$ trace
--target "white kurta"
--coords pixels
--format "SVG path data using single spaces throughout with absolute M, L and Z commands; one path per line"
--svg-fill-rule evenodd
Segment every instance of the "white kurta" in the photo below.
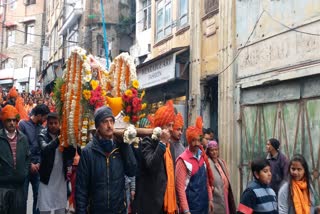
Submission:
M 59 150 L 59 148 L 57 148 L 55 154 L 55 158 L 53 168 L 50 177 L 48 185 L 44 184 L 45 183 L 40 182 L 38 194 L 38 200 L 37 207 L 38 207 L 40 211 L 51 211 L 59 209 L 62 209 L 67 207 L 67 186 L 63 171 L 63 158 L 62 154 Z

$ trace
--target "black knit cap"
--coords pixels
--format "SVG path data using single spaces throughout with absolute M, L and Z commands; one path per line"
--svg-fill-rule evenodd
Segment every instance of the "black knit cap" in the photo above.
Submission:
M 275 150 L 278 150 L 280 146 L 280 142 L 276 139 L 275 138 L 271 138 L 270 140 L 269 138 L 269 141 L 272 146 Z
M 47 119 L 54 118 L 55 119 L 59 119 L 59 116 L 57 112 L 50 112 L 47 117 Z
M 115 119 L 112 113 L 112 112 L 111 108 L 110 108 L 106 106 L 103 106 L 97 109 L 96 110 L 94 114 L 95 125 L 96 127 L 97 128 L 102 121 L 106 118 L 111 117 L 115 122 Z

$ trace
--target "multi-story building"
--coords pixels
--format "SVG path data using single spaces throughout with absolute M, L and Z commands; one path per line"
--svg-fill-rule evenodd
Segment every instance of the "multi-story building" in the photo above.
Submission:
M 151 11 L 151 0 L 136 0 L 136 16 L 135 35 L 133 45 L 130 49 L 130 53 L 135 59 L 136 66 L 137 65 L 144 63 L 143 62 L 148 60 L 151 56 L 151 38 L 152 34 L 151 27 L 151 18 L 152 20 Z
M 194 122 L 196 116 L 201 115 L 207 119 L 204 120 L 205 128 L 211 126 L 217 133 L 218 129 L 218 97 L 211 95 L 218 92 L 218 80 L 217 75 L 219 67 L 218 60 L 218 36 L 219 4 L 218 0 L 193 1 L 183 0 L 161 0 L 157 1 L 145 0 L 136 0 L 136 20 L 137 18 L 135 45 L 131 48 L 131 53 L 136 59 L 137 65 L 137 72 L 141 87 L 145 88 L 147 93 L 146 98 L 149 103 L 153 103 L 155 107 L 169 99 L 174 99 L 176 106 L 180 112 L 184 113 L 186 124 Z M 201 96 L 202 92 L 205 96 Z
M 104 43 L 102 8 L 103 8 L 107 34 L 109 62 L 121 52 L 128 52 L 132 42 L 135 20 L 134 12 L 135 2 L 127 0 L 108 1 L 106 0 L 101 1 L 89 0 L 67 0 L 63 1 L 49 0 L 47 7 L 47 15 L 48 13 L 47 24 L 46 45 L 48 46 L 49 54 L 49 62 L 44 73 L 44 77 L 45 85 L 52 85 L 54 79 L 58 76 L 62 74 L 61 70 L 72 49 L 76 46 L 84 48 L 87 52 L 92 54 L 98 58 L 102 63 L 106 63 L 106 53 Z
M 135 44 L 132 49 L 132 53 L 135 57 L 138 64 L 137 69 L 137 73 L 141 88 L 146 89 L 146 99 L 150 106 L 155 108 L 170 99 L 174 100 L 175 106 L 184 116 L 187 122 L 187 117 L 189 93 L 189 79 L 190 37 L 190 28 L 191 16 L 190 7 L 193 1 L 183 0 L 163 0 L 157 1 L 141 0 L 137 0 L 136 19 L 137 19 Z
M 5 0 L 1 0 L 3 18 L 2 16 L 3 26 L 1 34 L 1 52 L 2 56 L 1 67 L 3 70 L 0 71 L 0 85 L 5 87 L 16 86 L 20 91 L 24 90 L 27 91 L 34 90 L 36 86 L 36 76 L 40 73 L 42 57 L 41 50 L 43 40 L 44 26 L 43 22 L 45 17 L 45 1 L 27 0 L 23 1 L 11 0 L 12 1 Z
M 233 149 L 236 144 L 241 145 L 240 150 L 239 166 L 241 170 L 241 190 L 245 187 L 250 170 L 248 166 L 252 159 L 264 153 L 266 140 L 272 137 L 278 138 L 281 143 L 281 151 L 290 158 L 296 153 L 303 154 L 308 163 L 312 183 L 317 191 L 320 192 L 319 167 L 319 157 L 320 97 L 320 54 L 318 50 L 320 43 L 320 17 L 319 13 L 320 7 L 320 1 L 306 0 L 302 1 L 234 1 L 234 7 L 236 11 L 236 29 L 235 38 L 238 58 L 234 67 L 235 91 L 234 103 L 236 103 L 235 125 L 238 126 L 239 131 L 234 143 Z

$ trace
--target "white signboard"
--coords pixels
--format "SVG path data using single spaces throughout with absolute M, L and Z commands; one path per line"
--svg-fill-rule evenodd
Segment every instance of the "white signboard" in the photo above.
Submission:
M 147 65 L 137 69 L 137 74 L 138 80 L 140 84 L 140 88 L 147 88 L 164 83 L 175 78 L 175 55 L 171 55 L 161 59 L 160 59 Z

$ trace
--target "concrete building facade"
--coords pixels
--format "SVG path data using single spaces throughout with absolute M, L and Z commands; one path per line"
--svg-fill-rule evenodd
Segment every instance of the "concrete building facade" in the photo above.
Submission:
M 304 155 L 308 162 L 312 183 L 317 191 L 320 192 L 319 165 L 319 141 L 320 137 L 319 133 L 320 121 L 319 123 L 320 89 L 319 85 L 320 77 L 320 54 L 317 50 L 320 44 L 320 18 L 319 14 L 320 2 L 311 0 L 301 1 L 296 0 L 290 1 L 236 1 L 236 40 L 238 57 L 233 67 L 236 81 L 234 86 L 235 90 L 235 102 L 237 106 L 236 125 L 240 130 L 236 139 L 235 144 L 241 145 L 239 162 L 240 176 L 240 189 L 244 189 L 250 175 L 249 164 L 253 158 L 265 155 L 265 146 L 267 139 L 274 137 L 281 141 L 281 150 L 288 158 L 297 153 Z
M 1 34 L 2 35 L 1 42 L 1 52 L 2 56 L 1 67 L 3 70 L 0 71 L 2 80 L 0 84 L 5 87 L 9 87 L 14 85 L 21 90 L 25 90 L 27 91 L 34 90 L 36 86 L 36 79 L 33 78 L 40 73 L 42 58 L 41 49 L 44 37 L 45 1 L 25 0 L 27 1 L 8 1 L 2 0 L 2 15 L 3 26 Z M 6 72 L 6 69 L 19 69 L 24 71 L 9 72 L 11 71 Z M 30 78 L 32 79 L 30 83 Z
M 102 25 L 102 20 L 101 1 L 87 0 L 69 0 L 61 1 L 49 0 L 47 8 L 48 17 L 47 22 L 48 27 L 46 37 L 46 43 L 48 51 L 48 64 L 43 73 L 44 83 L 48 86 L 46 90 L 52 90 L 52 84 L 54 79 L 61 74 L 65 61 L 70 55 L 72 48 L 79 46 L 85 49 L 87 52 L 92 54 L 98 58 L 100 62 L 106 64 L 106 54 L 104 44 L 104 37 Z M 107 32 L 109 62 L 121 52 L 129 52 L 129 49 L 132 44 L 134 26 L 135 22 L 134 9 L 135 5 L 133 1 L 125 0 L 110 1 L 102 0 Z
M 155 109 L 162 105 L 169 99 L 173 99 L 176 109 L 183 114 L 186 125 L 189 119 L 188 111 L 189 87 L 189 76 L 190 38 L 190 26 L 191 14 L 190 10 L 192 1 L 184 0 L 160 0 L 162 1 L 136 0 L 137 7 L 136 12 L 136 32 L 135 45 L 131 48 L 131 52 L 134 56 L 137 64 L 137 73 L 140 86 L 146 90 L 146 97 L 151 112 Z

